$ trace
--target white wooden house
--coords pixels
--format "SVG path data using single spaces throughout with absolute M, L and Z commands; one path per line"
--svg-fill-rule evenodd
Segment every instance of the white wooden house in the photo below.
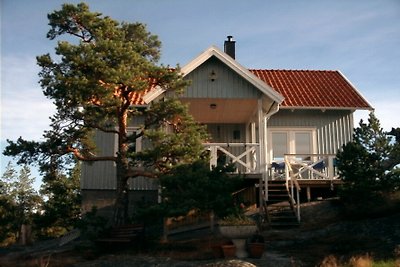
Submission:
M 237 171 L 243 174 L 249 179 L 253 179 L 260 189 L 260 201 L 269 200 L 268 180 L 284 180 L 292 203 L 299 203 L 294 189 L 305 188 L 309 198 L 312 187 L 331 187 L 340 180 L 336 177 L 334 156 L 341 146 L 351 140 L 353 132 L 353 112 L 360 109 L 372 110 L 371 105 L 346 78 L 340 71 L 310 70 L 283 70 L 249 69 L 241 65 L 235 58 L 235 41 L 229 36 L 224 45 L 224 51 L 212 46 L 200 54 L 181 69 L 184 77 L 192 81 L 180 100 L 189 105 L 189 111 L 197 121 L 207 126 L 212 139 L 203 146 L 211 152 L 211 166 L 217 164 L 217 159 L 223 155 L 225 161 L 235 163 Z M 82 172 L 81 186 L 83 197 L 83 206 L 86 210 L 93 205 L 104 210 L 111 206 L 115 187 L 115 169 L 112 163 L 96 163 L 92 165 L 85 165 Z M 136 191 L 131 201 L 156 199 L 158 189 L 156 181 L 143 178 L 137 178 L 130 182 L 131 189 Z M 96 138 L 102 153 L 115 153 L 114 139 L 112 135 L 98 134 Z M 145 106 L 157 97 L 162 97 L 163 91 L 154 91 L 138 98 L 138 104 Z

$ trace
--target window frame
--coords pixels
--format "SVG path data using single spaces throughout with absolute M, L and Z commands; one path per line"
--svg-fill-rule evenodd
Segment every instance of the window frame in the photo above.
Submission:
M 277 162 L 282 161 L 274 159 L 273 154 L 273 139 L 272 137 L 273 133 L 285 133 L 287 136 L 287 147 L 289 151 L 285 154 L 296 154 L 296 143 L 295 139 L 296 133 L 309 133 L 311 138 L 310 143 L 311 147 L 310 154 L 317 154 L 317 129 L 314 127 L 270 127 L 268 130 L 268 138 L 267 147 L 269 162 Z

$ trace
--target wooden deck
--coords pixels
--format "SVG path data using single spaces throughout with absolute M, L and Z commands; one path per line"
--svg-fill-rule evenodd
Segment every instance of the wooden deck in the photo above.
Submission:
M 320 179 L 315 179 L 311 180 L 307 179 L 299 179 L 298 182 L 301 188 L 305 187 L 318 188 L 327 188 L 332 186 L 338 186 L 343 184 L 343 181 L 339 179 L 332 180 Z

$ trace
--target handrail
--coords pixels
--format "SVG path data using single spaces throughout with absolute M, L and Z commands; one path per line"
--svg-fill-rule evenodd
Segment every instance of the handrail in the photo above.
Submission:
M 300 196 L 299 191 L 300 193 L 301 188 L 297 180 L 296 175 L 293 174 L 293 170 L 291 165 L 286 156 L 285 155 L 285 159 L 286 179 L 286 186 L 289 194 L 290 204 L 292 208 L 295 212 L 298 222 L 300 222 L 301 217 L 300 214 Z M 294 188 L 296 188 L 296 201 L 294 198 Z M 289 185 L 289 180 L 290 182 L 290 191 L 288 187 Z
M 290 163 L 285 156 L 285 166 L 287 166 L 288 170 L 288 174 L 290 175 L 286 175 L 286 177 L 287 181 L 289 177 L 292 179 L 289 179 L 293 181 L 295 186 L 296 186 L 296 189 L 300 191 L 301 190 L 300 186 L 296 177 L 296 175 L 293 175 L 293 171 L 292 167 Z
M 300 192 L 301 188 L 297 179 L 315 179 L 315 177 L 326 180 L 330 180 L 333 185 L 333 179 L 338 179 L 339 176 L 335 173 L 335 159 L 336 155 L 332 154 L 285 154 L 284 156 L 285 170 L 286 184 L 290 199 L 290 203 L 296 214 L 298 220 L 300 223 Z

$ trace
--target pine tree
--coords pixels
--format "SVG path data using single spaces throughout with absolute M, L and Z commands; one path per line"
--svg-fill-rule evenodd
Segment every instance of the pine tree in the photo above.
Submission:
M 344 145 L 342 150 L 338 152 L 337 157 L 338 167 L 340 175 L 344 182 L 341 192 L 341 198 L 347 203 L 367 211 L 370 206 L 382 201 L 382 198 L 389 193 L 400 190 L 400 174 L 398 166 L 400 163 L 400 145 L 399 140 L 393 140 L 392 136 L 397 132 L 387 133 L 381 127 L 379 121 L 372 112 L 367 123 L 361 121 L 359 127 L 355 129 L 354 134 L 353 141 Z
M 80 205 L 81 201 L 80 188 L 80 164 L 78 161 L 73 168 L 66 173 L 64 173 L 56 169 L 56 166 L 50 171 L 46 173 L 40 192 L 44 200 L 42 208 L 42 213 L 36 217 L 35 223 L 40 229 L 40 234 L 47 237 L 49 236 L 56 237 L 64 234 L 75 227 L 80 217 Z
M 12 197 L 10 193 L 12 189 L 11 185 L 14 181 L 17 173 L 14 167 L 10 161 L 6 167 L 6 169 L 2 176 L 0 180 L 0 242 L 9 238 L 12 238 L 13 236 L 18 230 L 15 223 L 16 215 L 16 204 Z
M 10 236 L 10 234 L 14 234 L 17 238 L 21 236 L 21 232 L 22 226 L 31 224 L 35 213 L 40 206 L 41 200 L 37 192 L 34 190 L 33 185 L 35 178 L 31 177 L 31 171 L 29 167 L 25 165 L 23 165 L 18 174 L 15 168 L 10 161 L 7 166 L 6 170 L 2 176 L 1 183 L 1 202 L 7 207 L 3 212 L 1 216 L 5 219 L 2 224 L 4 223 L 3 227 L 8 232 L 4 236 Z
M 127 218 L 127 179 L 142 176 L 156 178 L 158 173 L 166 172 L 176 164 L 190 162 L 198 158 L 202 149 L 201 143 L 206 137 L 204 128 L 196 124 L 188 114 L 187 109 L 175 98 L 189 83 L 183 78 L 178 67 L 174 68 L 157 64 L 160 56 L 160 42 L 157 37 L 146 30 L 146 26 L 141 23 L 120 23 L 99 13 L 91 12 L 86 4 L 82 3 L 77 5 L 64 4 L 61 9 L 48 15 L 50 28 L 47 37 L 51 40 L 67 35 L 69 41 L 59 41 L 56 50 L 56 60 L 48 54 L 37 57 L 38 64 L 41 68 L 40 77 L 44 95 L 56 105 L 56 114 L 52 117 L 51 129 L 45 132 L 43 142 L 27 141 L 21 138 L 15 142 L 11 140 L 3 153 L 10 156 L 18 156 L 20 164 L 36 162 L 43 166 L 49 165 L 52 157 L 58 156 L 60 160 L 71 153 L 77 160 L 89 162 L 100 161 L 110 161 L 116 164 L 116 175 L 117 193 L 114 212 L 114 224 L 124 223 Z M 117 153 L 110 155 L 99 155 L 92 137 L 97 130 L 117 136 Z M 160 101 L 153 101 L 149 108 L 144 109 L 133 105 L 138 96 L 155 88 L 164 90 L 167 98 Z M 136 154 L 133 149 L 136 139 L 144 137 L 152 142 L 152 149 Z M 128 123 L 140 116 L 146 118 L 139 132 L 133 135 L 128 134 Z M 164 129 L 171 129 L 170 133 Z

